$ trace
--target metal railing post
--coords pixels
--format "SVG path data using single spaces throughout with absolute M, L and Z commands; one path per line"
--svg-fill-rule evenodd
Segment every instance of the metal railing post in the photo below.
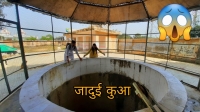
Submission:
M 91 47 L 92 45 L 92 22 L 91 24 Z
M 20 21 L 19 16 L 18 6 L 19 5 L 15 4 L 16 11 L 17 23 L 17 29 L 19 41 L 21 53 L 23 64 L 25 76 L 26 80 L 27 79 L 29 78 L 27 68 L 25 56 L 23 42 L 21 31 Z
M 107 57 L 109 57 L 109 22 L 108 24 L 108 30 L 107 43 Z
M 107 41 L 107 57 L 109 57 L 109 34 L 110 20 L 110 12 L 111 0 L 109 0 L 108 8 L 109 7 L 108 9 L 107 7 L 108 11 L 107 21 L 108 27 L 108 31 L 107 34 L 108 32 Z
M 127 23 L 126 21 L 125 32 L 125 41 L 124 54 L 124 60 L 125 58 L 126 46 L 126 39 L 127 27 Z
M 73 38 L 72 37 L 72 23 L 70 18 L 70 23 L 71 35 L 71 42 Z
M 4 77 L 5 81 L 9 94 L 11 94 L 11 91 L 10 86 L 8 81 L 6 72 L 3 60 L 1 52 L 1 47 L 0 50 L 0 61 L 2 69 L 2 70 Z
M 52 32 L 53 42 L 53 46 L 54 58 L 54 65 L 56 63 L 55 52 L 54 37 L 53 26 L 52 14 L 51 16 L 51 20 Z
M 169 40 L 167 53 L 167 62 L 166 60 L 165 70 L 166 70 L 168 62 L 169 56 L 169 52 L 170 42 L 170 38 Z
M 148 18 L 147 28 L 146 41 L 145 46 L 145 50 L 144 63 L 146 63 L 146 59 L 147 51 L 147 44 L 148 38 L 149 26 L 149 20 Z
M 198 83 L 197 89 L 198 88 L 199 91 L 200 89 L 200 77 Z

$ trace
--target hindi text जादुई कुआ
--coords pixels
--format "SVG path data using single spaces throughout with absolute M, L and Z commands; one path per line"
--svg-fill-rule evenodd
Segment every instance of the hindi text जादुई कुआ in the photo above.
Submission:
M 85 95 L 90 94 L 89 98 L 94 99 L 96 99 L 96 96 L 101 97 L 101 91 L 100 91 L 102 87 L 101 84 L 103 83 L 98 83 L 98 86 L 78 86 L 74 87 L 76 95 L 77 94 L 81 94 L 82 96 Z M 119 86 L 118 89 L 121 89 L 119 90 L 115 90 L 117 89 L 117 86 L 106 86 L 107 91 L 106 91 L 109 96 L 106 96 L 110 99 L 114 99 L 114 95 L 118 94 L 117 93 L 119 94 L 130 95 L 130 92 L 131 86 L 123 86 L 125 87 Z M 94 89 L 96 89 L 96 90 L 94 93 Z M 85 89 L 85 93 L 84 91 Z M 96 91 L 96 95 L 95 93 Z

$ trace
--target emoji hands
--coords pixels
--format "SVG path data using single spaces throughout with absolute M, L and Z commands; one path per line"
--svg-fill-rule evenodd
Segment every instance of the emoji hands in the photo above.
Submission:
M 188 27 L 184 30 L 183 35 L 185 40 L 190 40 L 190 34 L 191 26 Z
M 158 27 L 160 33 L 160 37 L 158 38 L 162 41 L 165 40 L 167 35 L 165 29 L 161 27 Z

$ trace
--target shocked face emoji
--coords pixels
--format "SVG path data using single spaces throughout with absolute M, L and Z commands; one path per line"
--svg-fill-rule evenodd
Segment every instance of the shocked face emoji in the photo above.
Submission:
M 186 8 L 181 5 L 177 4 L 171 4 L 169 5 L 164 7 L 160 12 L 158 16 L 158 27 L 160 34 L 159 40 L 165 40 L 167 35 L 168 36 L 169 36 L 172 42 L 173 41 L 178 41 L 178 40 L 182 34 L 185 40 L 190 40 L 190 33 L 192 20 L 191 22 L 191 16 L 189 12 Z

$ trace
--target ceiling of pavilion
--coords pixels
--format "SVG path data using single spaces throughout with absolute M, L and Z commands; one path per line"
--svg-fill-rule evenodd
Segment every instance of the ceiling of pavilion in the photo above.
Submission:
M 22 6 L 28 8 L 32 10 L 42 12 L 40 13 L 50 14 L 58 18 L 66 19 L 69 20 L 69 19 L 73 21 L 87 23 L 96 23 L 103 24 L 110 23 L 110 24 L 127 22 L 146 21 L 149 19 L 156 19 L 161 9 L 165 6 L 173 3 L 180 4 L 184 6 L 190 10 L 195 10 L 200 9 L 200 0 L 8 0 L 8 1 L 13 3 L 17 3 Z

